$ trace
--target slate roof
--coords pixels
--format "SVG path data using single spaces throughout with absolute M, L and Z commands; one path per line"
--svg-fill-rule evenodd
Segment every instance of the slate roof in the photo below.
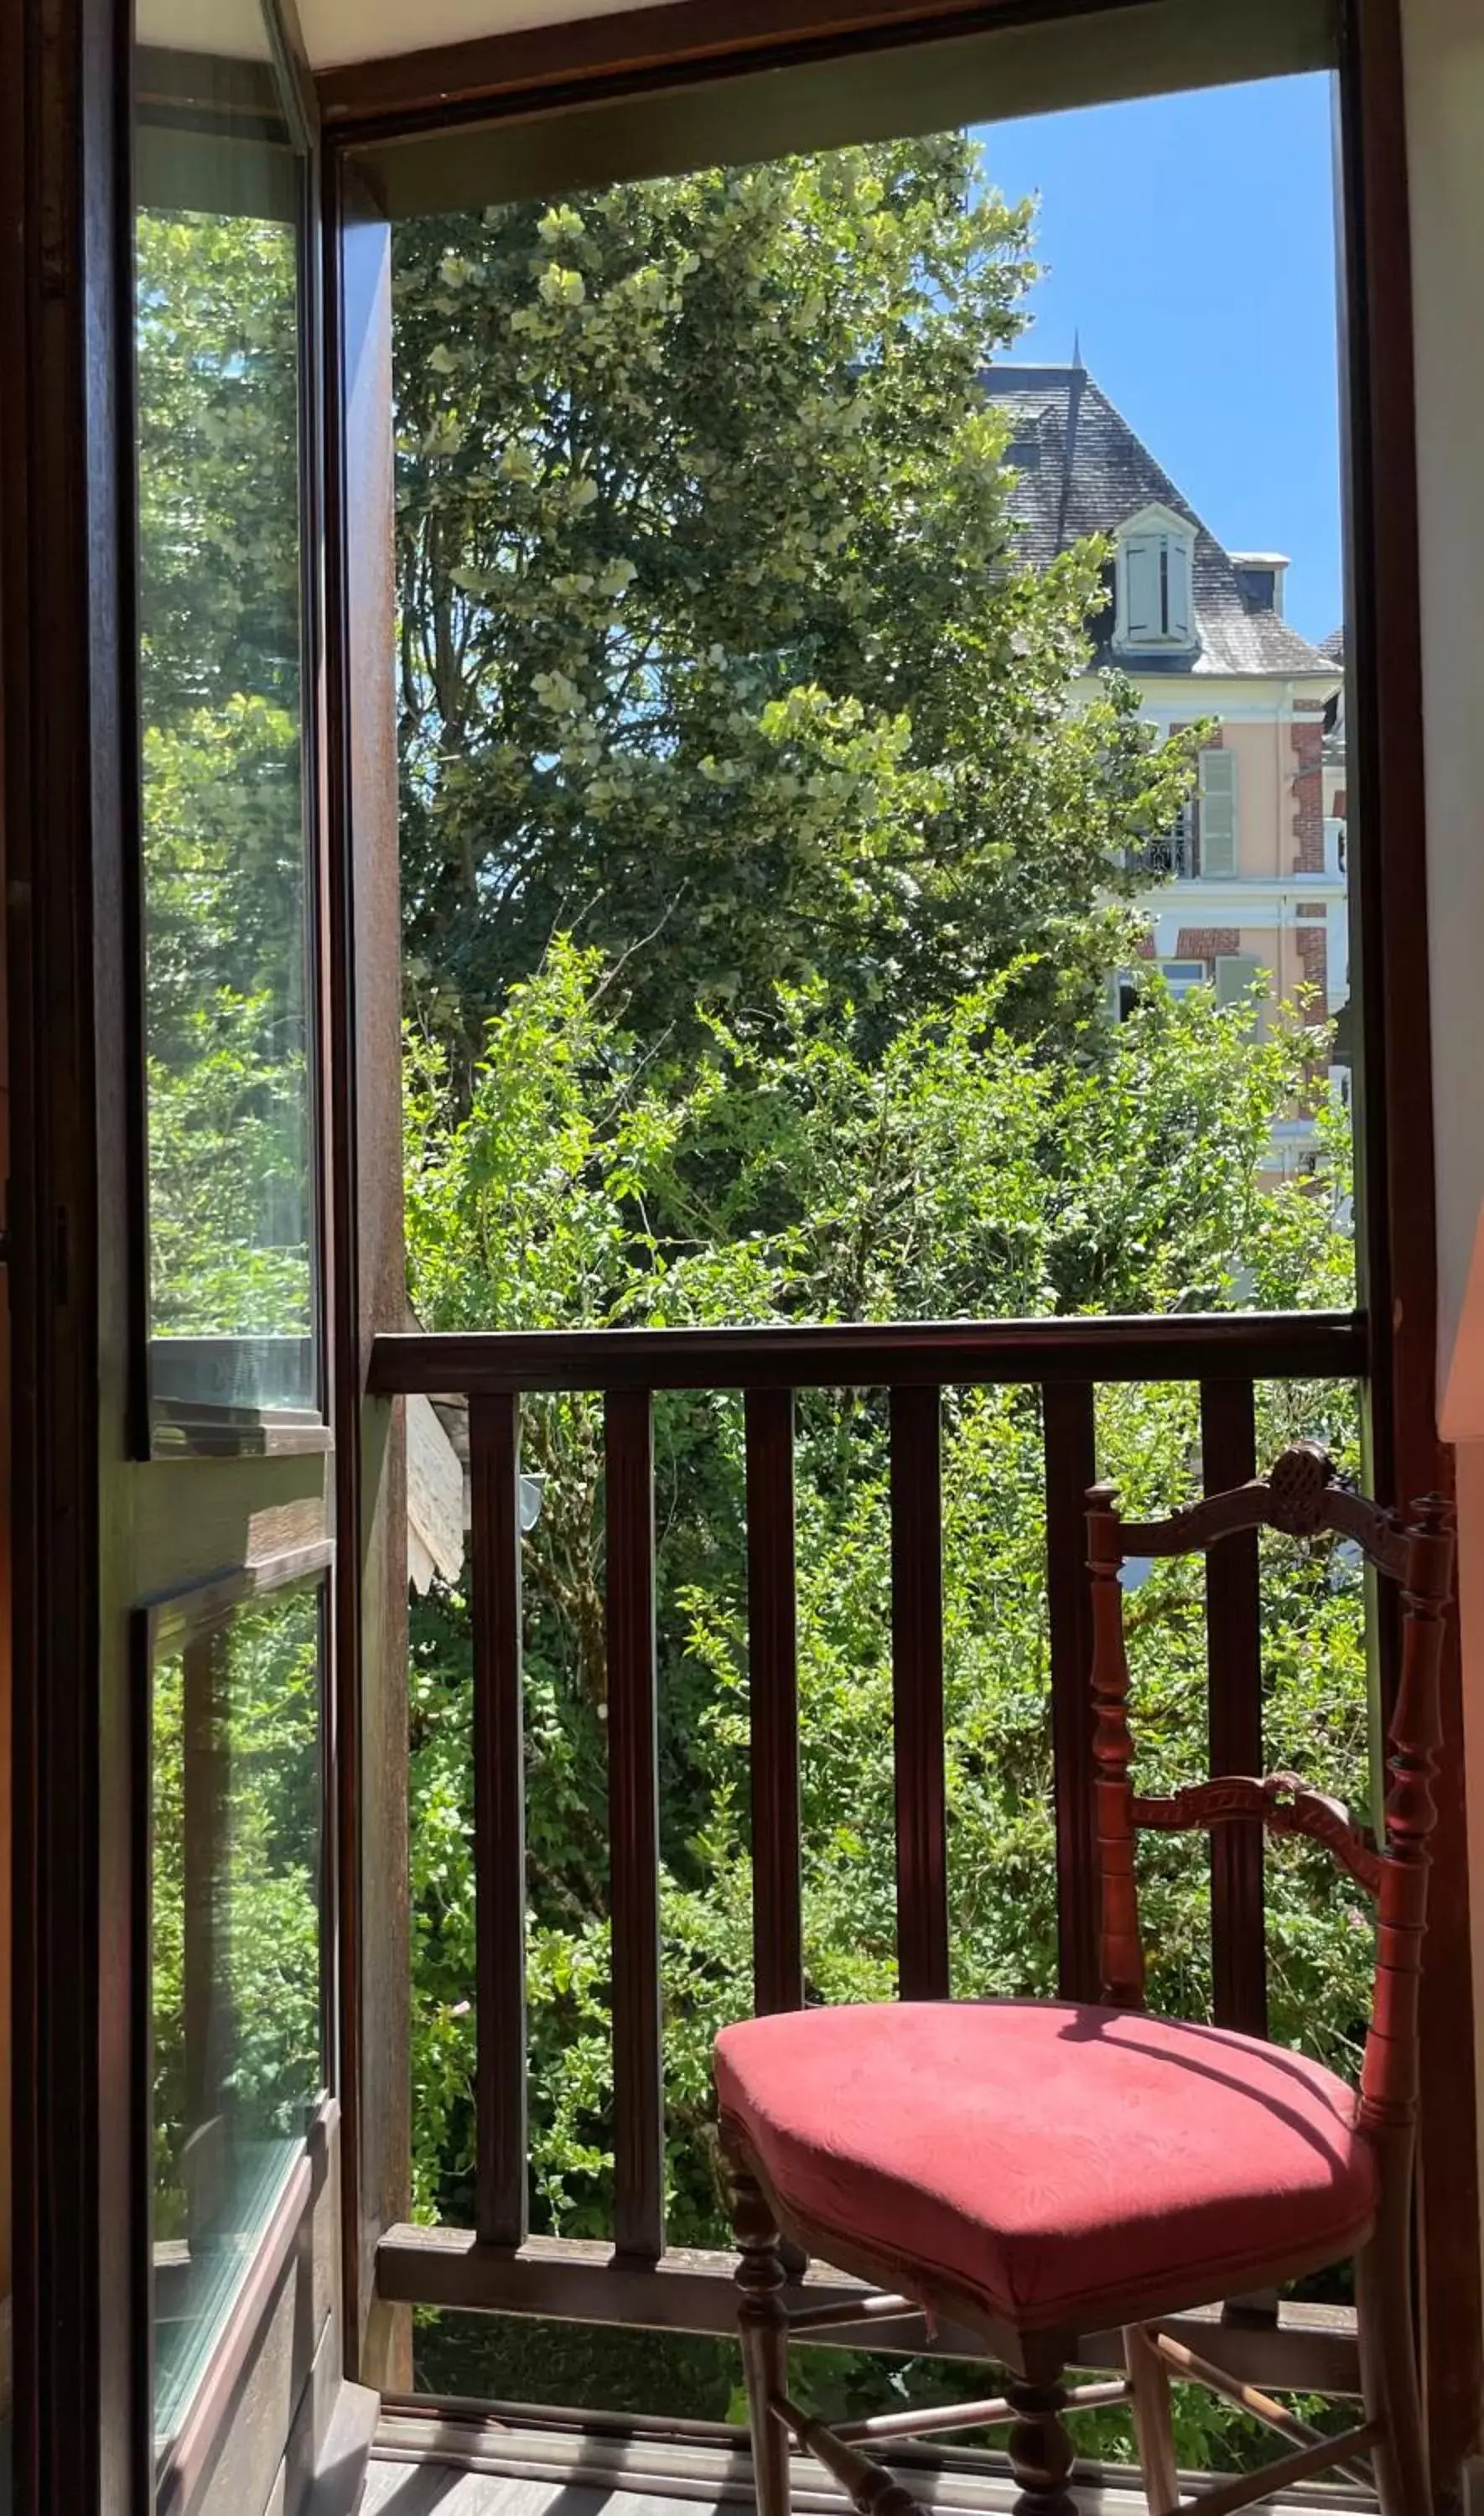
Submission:
M 1082 366 L 1003 363 L 986 368 L 981 381 L 988 397 L 1009 411 L 1014 427 L 1009 456 L 1019 476 L 1011 503 L 1026 559 L 1039 567 L 1088 534 L 1108 533 L 1154 502 L 1166 506 L 1194 525 L 1194 591 L 1198 650 L 1177 654 L 1137 656 L 1138 674 L 1332 675 L 1334 664 L 1273 610 L 1248 599 L 1228 554 L 1095 382 Z M 1112 606 L 1092 625 L 1096 664 L 1112 663 Z

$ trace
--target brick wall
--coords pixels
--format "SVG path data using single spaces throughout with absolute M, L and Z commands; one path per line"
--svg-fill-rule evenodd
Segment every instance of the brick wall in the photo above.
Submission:
M 1328 1018 L 1326 1007 L 1327 968 L 1327 935 L 1324 926 L 1301 926 L 1298 931 L 1298 948 L 1304 982 L 1318 991 L 1317 996 L 1306 1008 L 1306 1019 L 1315 1024 L 1323 1024 Z
M 1324 865 L 1323 702 L 1296 701 L 1296 720 L 1290 731 L 1294 765 L 1294 870 L 1322 872 Z
M 1232 928 L 1179 929 L 1175 958 L 1213 960 L 1217 956 L 1237 954 L 1241 948 L 1239 930 Z

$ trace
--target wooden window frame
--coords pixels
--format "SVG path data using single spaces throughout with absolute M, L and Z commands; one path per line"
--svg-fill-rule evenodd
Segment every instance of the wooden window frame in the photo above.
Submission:
M 128 1039 L 138 1027 L 138 924 L 130 869 L 137 773 L 126 431 L 130 356 L 129 12 L 117 0 L 28 0 L 0 107 L 0 347 L 7 382 L 7 452 L 0 493 L 0 623 L 7 676 L 4 768 L 13 1157 L 10 1220 L 16 1584 L 15 1904 L 16 2478 L 18 2510 L 134 2516 L 140 2411 L 135 2339 L 148 2321 L 139 2098 L 117 2103 L 146 1977 L 130 1867 L 130 1824 L 144 1770 L 122 1653 L 104 1630 L 104 1567 L 118 1536 L 99 1428 L 130 1342 L 130 1284 L 104 1244 L 124 1216 L 132 1267 L 142 1265 L 144 1218 L 129 1180 Z M 395 1965 L 363 1896 L 389 1846 L 361 1854 L 365 1797 L 392 1780 L 398 1714 L 397 1489 L 394 1406 L 362 1398 L 370 1336 L 397 1321 L 395 1080 L 378 1067 L 394 1005 L 394 767 L 350 703 L 357 664 L 386 633 L 391 582 L 347 528 L 355 490 L 374 475 L 382 420 L 355 407 L 352 326 L 383 323 L 386 297 L 373 273 L 357 318 L 352 263 L 379 254 L 376 203 L 355 199 L 350 152 L 370 137 L 923 41 L 968 27 L 1101 18 L 1126 0 L 672 0 L 672 4 L 327 73 L 316 81 L 324 137 L 328 626 L 326 677 L 328 1038 L 335 1088 L 326 1244 L 334 1287 L 328 1360 L 339 1463 L 335 1686 L 348 2359 L 372 2328 L 367 2242 L 406 2143 L 393 2120 L 371 2152 L 365 1949 Z M 1453 1464 L 1435 1425 L 1436 1287 L 1410 267 L 1399 0 L 1340 0 L 1340 30 L 1349 397 L 1351 780 L 1371 841 L 1353 859 L 1361 913 L 1354 971 L 1368 1053 L 1356 1096 L 1366 1199 L 1361 1282 L 1371 1357 L 1371 1478 L 1382 1494 L 1451 1489 Z M 1482 2364 L 1461 1661 L 1455 1626 L 1445 1656 L 1437 1866 L 1422 2028 L 1424 2085 L 1421 2243 L 1430 2435 L 1444 2492 L 1475 2443 Z M 375 1500 L 381 1551 L 363 1549 L 362 1511 Z
M 1367 1043 L 1367 1073 L 1357 1092 L 1360 1312 L 1369 1324 L 1369 1474 L 1382 1494 L 1452 1490 L 1452 1458 L 1437 1435 L 1434 1394 L 1436 1293 L 1411 307 L 1400 0 L 1337 0 L 1337 147 L 1344 295 L 1350 722 L 1355 730 L 1350 786 L 1371 844 L 1356 853 L 1354 981 Z M 392 135 L 443 133 L 741 74 L 927 42 L 956 32 L 1141 14 L 1126 0 L 671 0 L 671 5 L 536 28 L 328 71 L 317 80 L 330 169 Z M 1423 2031 L 1424 2091 L 1420 2234 L 1430 2430 L 1438 2474 L 1455 2474 L 1477 2441 L 1481 2329 L 1475 2100 L 1468 2021 L 1472 2007 L 1463 1762 L 1445 1758 Z M 1443 1703 L 1450 1740 L 1463 1741 L 1462 1674 L 1455 1624 L 1444 1662 Z M 1381 1611 L 1382 1692 L 1395 1665 L 1395 1631 Z
M 219 2446 L 218 2423 L 252 2365 L 287 2267 L 303 2244 L 308 2204 L 333 2166 L 340 2121 L 334 1985 L 334 1811 L 329 1753 L 332 1668 L 331 1593 L 336 1545 L 322 1539 L 166 1597 L 134 1612 L 132 1644 L 144 1783 L 135 1805 L 135 1897 L 141 1910 L 147 1991 L 152 1998 L 150 1763 L 148 1740 L 156 1661 L 171 1651 L 228 1630 L 236 1610 L 303 1590 L 312 1591 L 318 1607 L 320 1828 L 318 1903 L 322 1938 L 319 1999 L 323 2080 L 310 2105 L 300 2156 L 291 2163 L 181 2421 L 164 2453 L 156 2459 L 153 2443 L 153 2301 L 145 2359 L 149 2380 L 150 2463 L 158 2516 L 172 2516 L 188 2505 Z M 141 2170 L 147 2185 L 152 2161 L 145 2159 Z
M 1159 0 L 665 0 L 665 5 L 633 7 L 601 18 L 568 20 L 343 65 L 320 72 L 316 81 L 325 131 L 365 140 L 376 133 L 443 130 L 491 114 L 671 89 L 681 84 L 902 49 L 951 35 L 1102 18 L 1120 11 L 1133 22 L 1156 10 Z M 1293 0 L 1290 16 L 1319 16 L 1309 0 Z M 1261 7 L 1243 13 L 1258 21 L 1258 45 L 1263 39 Z
M 132 11 L 119 0 L 28 0 L 0 100 L 0 335 L 9 376 L 0 530 L 0 633 L 6 663 L 3 773 L 10 1050 L 16 1093 L 9 1287 L 21 1368 L 14 1386 L 17 1700 L 12 1746 L 17 1806 L 14 2089 L 17 2509 L 131 2516 L 154 2497 L 150 2336 L 147 1852 L 150 1742 L 139 1634 L 158 1611 L 119 1606 L 194 1585 L 190 1611 L 327 1567 L 334 1559 L 334 1443 L 329 1423 L 264 1421 L 208 1465 L 152 1462 L 147 1402 L 139 737 L 136 692 Z M 160 2486 L 178 2501 L 211 2476 L 227 2405 L 247 2404 L 268 2316 L 312 2235 L 304 2207 L 337 2167 L 339 2002 L 326 2000 L 328 2094 L 206 2370 Z M 305 169 L 300 306 L 305 754 L 315 754 L 320 654 L 317 468 L 321 443 L 318 167 Z M 324 811 L 306 781 L 307 949 L 321 961 Z M 327 1027 L 313 1040 L 317 1211 L 328 1212 Z M 325 1793 L 326 1976 L 336 1984 L 335 1805 Z M 159 1479 L 194 1477 L 191 1531 L 176 1533 Z M 325 1736 L 332 1737 L 345 1681 L 326 1615 Z M 291 117 L 313 138 L 313 87 L 301 69 Z M 294 47 L 291 0 L 278 41 L 280 71 Z M 327 1321 L 320 1343 L 322 1380 L 337 1363 Z

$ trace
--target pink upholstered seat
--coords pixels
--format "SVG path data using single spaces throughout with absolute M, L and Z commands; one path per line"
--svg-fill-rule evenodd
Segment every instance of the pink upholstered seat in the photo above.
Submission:
M 1244 2278 L 1308 2252 L 1341 2258 L 1368 2233 L 1377 2195 L 1372 2151 L 1355 2127 L 1354 2092 L 1314 2061 L 1240 2035 L 1099 2006 L 1005 2001 L 835 2007 L 770 2017 L 730 2028 L 719 2039 L 716 2069 L 722 2115 L 737 2124 L 783 2208 L 886 2265 L 905 2292 L 929 2302 L 943 2282 L 1029 2330 L 1088 2321 L 1099 2305 L 1141 2296 L 1190 2304 L 1241 2292 Z

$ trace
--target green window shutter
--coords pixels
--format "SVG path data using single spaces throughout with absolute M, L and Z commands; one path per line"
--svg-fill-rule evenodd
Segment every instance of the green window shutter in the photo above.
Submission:
M 1227 1006 L 1247 999 L 1254 983 L 1267 968 L 1260 956 L 1239 953 L 1217 956 L 1215 963 L 1216 992 L 1218 1006 Z
M 1237 770 L 1236 755 L 1221 748 L 1202 751 L 1199 767 L 1201 874 L 1208 878 L 1234 877 L 1238 870 Z
M 1122 625 L 1122 635 L 1129 643 L 1151 643 L 1161 636 L 1160 554 L 1161 536 L 1137 535 L 1126 541 L 1124 557 L 1124 586 L 1127 615 Z
M 1181 537 L 1170 535 L 1166 542 L 1165 634 L 1175 643 L 1183 645 L 1192 641 L 1191 544 Z

